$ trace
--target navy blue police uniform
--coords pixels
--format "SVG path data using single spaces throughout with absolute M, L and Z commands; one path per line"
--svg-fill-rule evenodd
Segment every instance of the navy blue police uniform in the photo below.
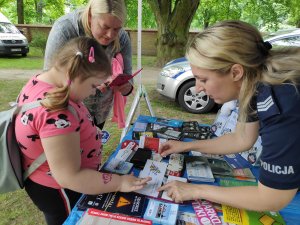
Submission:
M 259 180 L 262 184 L 271 188 L 283 190 L 296 189 L 300 187 L 300 131 L 300 86 L 295 86 L 285 82 L 284 84 L 271 86 L 263 84 L 260 84 L 257 89 L 257 94 L 254 99 L 256 99 L 257 113 L 256 118 L 259 120 L 260 126 L 259 132 L 261 136 L 263 149 L 260 160 L 261 160 L 261 166 L 259 174 Z

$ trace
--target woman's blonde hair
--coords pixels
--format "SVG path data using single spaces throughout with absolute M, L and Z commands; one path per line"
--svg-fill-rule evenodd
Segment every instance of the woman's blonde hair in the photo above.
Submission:
M 122 23 L 122 25 L 124 25 L 126 20 L 126 9 L 124 0 L 90 0 L 84 9 L 81 15 L 81 19 L 85 32 L 89 37 L 93 37 L 91 30 L 89 19 L 89 16 L 93 17 L 97 17 L 101 15 L 102 14 L 110 14 L 118 18 Z M 120 51 L 120 47 L 119 38 L 116 38 L 113 43 L 115 52 L 116 51 Z
M 243 66 L 244 72 L 243 80 L 239 96 L 239 103 L 240 121 L 245 122 L 248 112 L 254 111 L 250 107 L 250 101 L 255 93 L 258 83 L 261 82 L 272 85 L 281 84 L 288 81 L 295 84 L 299 81 L 300 75 L 300 48 L 278 48 L 273 50 L 271 44 L 264 41 L 259 31 L 254 27 L 247 23 L 240 21 L 223 21 L 208 28 L 196 35 L 188 46 L 186 56 L 189 62 L 195 66 L 204 69 L 213 70 L 221 74 L 227 74 L 235 63 Z
M 111 65 L 109 60 L 102 47 L 95 39 L 87 37 L 79 37 L 71 40 L 65 44 L 63 48 L 59 50 L 59 51 L 55 57 L 54 64 L 54 68 L 58 71 L 66 71 L 69 77 L 69 81 L 67 85 L 61 87 L 57 87 L 53 89 L 46 94 L 45 98 L 42 102 L 43 106 L 52 111 L 64 109 L 68 106 L 70 86 L 70 84 L 75 78 L 79 78 L 81 82 L 89 78 L 94 77 L 98 77 L 106 79 L 111 75 Z M 95 49 L 94 50 L 94 62 L 91 62 L 89 59 L 91 48 Z

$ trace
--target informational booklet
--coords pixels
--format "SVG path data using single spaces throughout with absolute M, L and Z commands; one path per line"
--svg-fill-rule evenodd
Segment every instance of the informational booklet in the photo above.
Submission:
M 115 158 L 120 160 L 123 161 L 130 161 L 130 160 L 135 153 L 135 151 L 130 149 L 131 148 L 123 148 L 125 149 L 120 149 L 117 153 L 115 157 Z
M 137 191 L 137 193 L 153 197 L 158 197 L 159 193 L 157 190 L 162 184 L 164 178 L 165 172 L 166 174 L 167 163 L 163 162 L 159 162 L 151 160 L 147 160 L 144 169 L 140 172 L 139 177 L 141 178 L 150 177 L 153 179 L 142 189 Z
M 205 157 L 197 156 L 186 156 L 185 159 L 186 163 L 186 167 L 188 180 L 192 181 L 207 182 L 214 182 L 215 180 L 212 171 L 206 158 Z
M 262 151 L 262 143 L 260 135 L 257 140 L 253 146 L 253 147 L 248 150 L 241 153 L 240 154 L 244 159 L 248 161 L 251 165 L 256 166 L 260 166 L 260 158 Z
M 77 207 L 82 210 L 89 208 L 93 208 L 98 209 L 104 211 L 123 214 L 138 217 L 142 217 L 143 213 L 143 209 L 145 204 L 146 199 L 145 196 L 135 193 L 111 192 L 113 193 L 109 193 L 97 195 L 85 195 L 81 198 L 77 204 Z
M 198 122 L 196 121 L 184 121 L 182 127 L 182 132 L 183 138 L 195 139 L 199 140 L 203 140 L 210 139 L 213 135 L 210 126 L 199 126 Z
M 116 158 L 112 158 L 111 160 L 104 165 L 104 167 L 102 167 L 100 171 L 103 172 L 109 172 L 117 174 L 121 174 L 124 175 L 129 173 L 133 166 L 133 163 L 128 162 L 120 160 L 121 159 Z
M 130 149 L 136 151 L 138 148 L 138 143 L 136 141 L 132 140 L 126 140 L 122 142 L 121 145 L 121 149 Z
M 169 162 L 167 168 L 167 175 L 170 175 L 180 177 L 182 175 L 184 164 L 184 156 L 185 155 L 181 154 L 174 153 L 170 155 Z
M 180 211 L 178 212 L 178 216 L 176 225 L 200 225 L 200 223 L 199 223 L 195 213 L 188 212 L 184 212 Z
M 178 127 L 182 127 L 183 122 L 184 122 L 183 120 L 173 119 L 163 118 L 157 117 L 154 122 L 156 124 L 165 125 L 163 126 Z
M 134 217 L 117 214 L 94 209 L 91 208 L 86 211 L 83 216 L 76 224 L 77 225 L 152 225 L 152 221 Z
M 211 167 L 212 172 L 214 175 L 229 176 L 233 176 L 233 170 L 225 160 L 221 159 L 211 158 L 207 158 L 208 162 L 209 162 L 209 166 Z
M 239 154 L 238 153 L 236 154 L 232 154 L 224 155 L 224 158 L 232 168 L 250 168 L 252 167 L 251 163 L 250 163 L 244 158 Z
M 161 201 L 153 199 L 149 199 L 149 204 L 148 202 L 147 208 L 144 215 L 144 219 L 150 220 L 157 224 L 174 225 L 176 224 L 177 217 L 178 213 L 179 205 L 177 204 L 172 203 L 168 203 Z
M 222 221 L 219 217 L 211 202 L 204 200 L 196 200 L 198 201 L 193 201 L 192 204 L 194 210 L 199 223 L 201 224 L 199 225 L 222 225 Z
M 233 179 L 220 179 L 220 186 L 228 187 L 241 186 L 256 186 L 258 185 L 257 182 L 248 181 L 244 181 Z
M 144 136 L 141 136 L 140 139 L 139 144 L 139 148 L 146 148 L 150 149 L 155 152 L 159 152 L 158 151 L 162 143 L 164 143 L 168 140 L 166 139 L 160 138 L 156 138 Z
M 143 68 L 141 68 L 131 75 L 124 74 L 120 74 L 111 81 L 113 82 L 109 83 L 110 88 L 111 87 L 115 86 L 119 86 L 123 85 L 133 78 L 135 76 L 140 73 Z
M 223 216 L 225 222 L 232 223 L 239 225 L 255 225 L 268 224 L 285 225 L 284 219 L 282 217 L 278 212 L 268 212 L 266 211 L 262 212 L 252 211 L 241 209 L 235 208 L 230 206 L 222 205 Z
M 132 138 L 135 140 L 140 140 L 140 136 L 145 136 L 157 138 L 170 139 L 180 140 L 182 135 L 180 128 L 176 127 L 166 126 L 158 124 L 153 123 L 137 122 L 134 125 L 132 134 Z

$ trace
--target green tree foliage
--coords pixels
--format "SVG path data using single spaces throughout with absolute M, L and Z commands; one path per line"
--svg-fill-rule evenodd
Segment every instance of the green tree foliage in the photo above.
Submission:
M 235 19 L 239 19 L 241 17 L 241 13 L 240 6 L 237 1 L 233 0 L 202 0 L 194 18 L 192 25 L 193 28 L 200 29 L 205 28 L 214 23 L 221 20 Z
M 294 25 L 299 28 L 300 28 L 300 5 L 299 0 L 286 0 L 286 5 L 288 6 L 289 10 L 289 18 L 288 22 L 292 25 Z
M 137 29 L 138 15 L 138 0 L 125 0 L 127 11 L 127 17 L 125 26 L 132 29 Z M 150 7 L 147 1 L 144 0 L 142 6 L 142 27 L 145 28 L 155 28 L 156 30 L 157 26 L 156 21 L 154 17 L 154 13 L 152 12 Z
M 296 11 L 297 7 L 299 11 L 300 4 L 296 4 L 297 0 L 202 0 L 194 18 L 192 25 L 192 28 L 202 29 L 219 21 L 225 20 L 238 19 L 248 22 L 260 28 L 264 28 L 268 30 L 276 30 L 279 28 L 279 24 L 286 23 L 287 19 L 292 15 L 292 11 Z M 292 8 L 292 3 L 294 4 Z M 298 13 L 293 13 L 296 15 Z

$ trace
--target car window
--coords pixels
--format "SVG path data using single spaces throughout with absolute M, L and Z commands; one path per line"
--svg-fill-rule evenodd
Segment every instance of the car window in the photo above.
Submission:
M 286 37 L 286 38 L 273 41 L 272 40 L 272 45 L 279 46 L 300 46 L 300 36 L 293 36 L 291 37 Z
M 16 34 L 20 33 L 18 29 L 13 25 L 9 23 L 0 22 L 0 33 L 11 33 Z

